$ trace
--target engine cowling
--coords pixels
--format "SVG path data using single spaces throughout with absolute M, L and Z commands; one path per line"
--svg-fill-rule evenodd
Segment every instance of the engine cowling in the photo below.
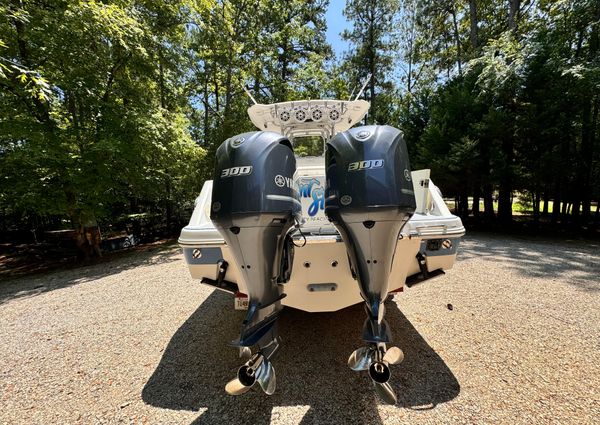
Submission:
M 325 212 L 342 236 L 369 312 L 364 334 L 365 339 L 372 342 L 387 342 L 390 337 L 383 321 L 383 310 L 381 306 L 387 295 L 388 281 L 400 231 L 415 211 L 416 203 L 412 185 L 407 148 L 400 131 L 390 126 L 363 126 L 339 133 L 328 142 L 326 154 L 326 171 L 327 185 L 325 205 Z

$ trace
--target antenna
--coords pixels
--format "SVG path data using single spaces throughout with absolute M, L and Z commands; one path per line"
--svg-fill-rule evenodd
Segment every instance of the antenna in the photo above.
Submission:
M 248 89 L 247 85 L 243 84 L 242 83 L 242 87 L 245 92 L 250 98 L 253 102 L 254 104 L 258 104 L 258 103 L 252 95 Z
M 354 100 L 358 100 L 361 95 L 362 95 L 364 90 L 371 79 L 372 75 L 373 74 L 369 73 L 366 78 L 359 92 Z
M 348 99 L 348 101 L 351 101 L 355 91 L 355 87 L 353 87 L 352 91 Z

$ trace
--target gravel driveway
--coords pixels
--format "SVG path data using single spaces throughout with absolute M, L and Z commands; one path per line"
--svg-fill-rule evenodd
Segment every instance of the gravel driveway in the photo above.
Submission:
M 469 235 L 460 248 L 458 265 L 444 277 L 407 290 L 388 304 L 388 317 L 396 342 L 405 351 L 406 361 L 393 369 L 392 383 L 398 394 L 398 406 L 382 405 L 374 395 L 366 375 L 351 372 L 345 364 L 349 354 L 361 344 L 360 335 L 364 314 L 361 305 L 330 314 L 311 314 L 289 309 L 282 318 L 280 329 L 285 343 L 274 362 L 278 383 L 277 392 L 270 398 L 257 391 L 238 398 L 228 397 L 222 388 L 239 366 L 236 350 L 227 345 L 237 334 L 243 313 L 234 311 L 232 298 L 191 281 L 177 246 L 168 246 L 131 254 L 108 263 L 0 283 L 0 424 L 92 423 L 370 423 L 598 423 L 600 419 L 600 245 L 580 242 L 532 241 L 485 235 Z

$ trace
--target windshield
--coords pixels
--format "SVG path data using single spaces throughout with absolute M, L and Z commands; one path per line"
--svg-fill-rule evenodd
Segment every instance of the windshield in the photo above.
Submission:
M 294 150 L 296 157 L 317 156 L 323 156 L 325 144 L 323 138 L 318 136 L 310 136 L 306 137 L 295 137 L 293 140 Z

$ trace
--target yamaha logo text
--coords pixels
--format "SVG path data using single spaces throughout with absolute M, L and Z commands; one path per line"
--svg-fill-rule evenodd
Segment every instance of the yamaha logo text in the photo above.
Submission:
M 292 178 L 283 176 L 282 175 L 278 175 L 276 176 L 275 177 L 275 184 L 279 187 L 287 187 L 291 189 L 294 189 L 294 182 Z
M 378 159 L 376 160 L 371 160 L 361 161 L 349 163 L 348 167 L 348 171 L 357 171 L 371 169 L 382 168 L 384 163 L 384 159 Z
M 233 177 L 240 176 L 248 175 L 252 173 L 253 167 L 251 166 L 242 166 L 238 167 L 234 167 L 226 169 L 223 169 L 221 173 L 221 178 Z

